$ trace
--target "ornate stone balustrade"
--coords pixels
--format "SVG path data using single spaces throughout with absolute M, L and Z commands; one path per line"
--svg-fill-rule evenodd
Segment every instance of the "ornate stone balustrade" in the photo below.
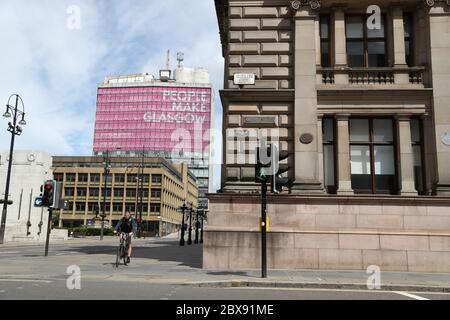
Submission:
M 409 85 L 424 85 L 423 78 L 425 67 L 407 67 L 403 68 L 318 68 L 317 71 L 318 85 Z

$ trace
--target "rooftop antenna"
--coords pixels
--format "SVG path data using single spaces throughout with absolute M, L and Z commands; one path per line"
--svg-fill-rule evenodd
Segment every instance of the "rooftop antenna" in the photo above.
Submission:
M 184 60 L 184 53 L 182 52 L 178 52 L 177 54 L 178 68 L 180 69 L 182 68 L 182 64 Z
M 170 50 L 167 50 L 166 66 L 166 70 L 170 70 Z

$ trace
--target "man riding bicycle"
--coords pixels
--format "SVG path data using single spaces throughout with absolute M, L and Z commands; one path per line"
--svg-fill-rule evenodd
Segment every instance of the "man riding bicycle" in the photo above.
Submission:
M 131 253 L 132 255 L 132 249 L 131 240 L 134 233 L 136 233 L 137 229 L 137 225 L 135 220 L 131 215 L 130 211 L 126 210 L 124 215 L 120 221 L 119 219 L 119 221 L 115 228 L 114 234 L 119 234 L 121 241 L 125 234 L 129 234 L 128 242 L 129 240 L 129 245 L 127 259 L 127 263 L 130 263 Z

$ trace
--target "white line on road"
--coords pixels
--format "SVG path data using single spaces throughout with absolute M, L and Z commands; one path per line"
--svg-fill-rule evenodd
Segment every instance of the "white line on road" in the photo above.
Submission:
M 21 252 L 18 251 L 3 251 L 5 252 L 0 251 L 0 255 L 7 254 L 16 254 Z
M 47 284 L 54 282 L 52 281 L 46 280 L 42 280 L 24 279 L 0 279 L 0 282 L 27 282 L 44 283 L 49 283 Z
M 431 300 L 417 295 L 411 294 L 406 292 L 394 291 L 394 293 L 401 295 L 417 300 Z

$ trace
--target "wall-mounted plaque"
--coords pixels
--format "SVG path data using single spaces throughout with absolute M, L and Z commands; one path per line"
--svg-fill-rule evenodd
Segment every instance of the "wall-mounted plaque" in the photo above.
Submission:
M 243 73 L 239 74 L 234 74 L 234 84 L 237 85 L 254 85 L 255 83 L 255 74 L 246 74 Z
M 244 124 L 247 125 L 269 126 L 273 126 L 277 124 L 276 120 L 277 120 L 275 116 L 244 116 Z
M 449 146 L 450 146 L 450 132 L 446 132 L 441 136 L 441 140 L 444 145 Z
M 300 138 L 300 142 L 303 144 L 309 144 L 313 142 L 314 138 L 315 137 L 311 134 L 307 133 L 306 134 L 302 134 Z

